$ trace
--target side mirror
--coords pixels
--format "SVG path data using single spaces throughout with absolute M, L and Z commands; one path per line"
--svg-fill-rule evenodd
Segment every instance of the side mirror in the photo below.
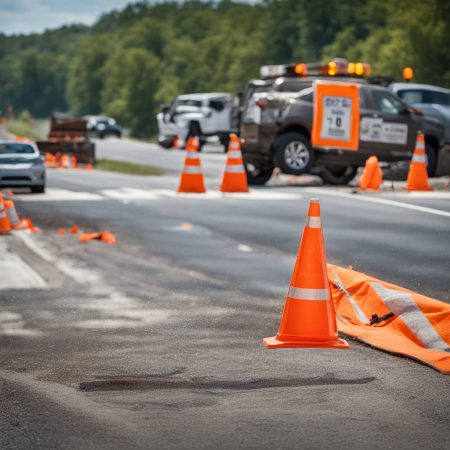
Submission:
M 160 105 L 161 111 L 164 113 L 162 114 L 166 114 L 170 109 L 170 105 L 166 104 L 162 104 Z

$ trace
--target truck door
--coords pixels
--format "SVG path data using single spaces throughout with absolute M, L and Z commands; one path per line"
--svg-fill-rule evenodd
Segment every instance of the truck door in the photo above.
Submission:
M 367 86 L 363 88 L 364 94 L 364 107 L 361 115 L 360 132 L 360 146 L 361 152 L 373 154 L 377 155 L 380 160 L 388 161 L 402 159 L 408 159 L 414 149 L 418 128 L 417 122 L 412 118 L 405 105 L 400 100 L 385 89 L 372 86 Z

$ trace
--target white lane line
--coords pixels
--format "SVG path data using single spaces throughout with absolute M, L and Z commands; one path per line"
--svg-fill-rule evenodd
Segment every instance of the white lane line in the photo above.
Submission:
M 17 255 L 8 251 L 6 245 L 0 243 L 0 289 L 22 289 L 45 288 L 47 285 L 37 272 L 33 270 L 30 266 Z
M 306 188 L 306 191 L 314 194 L 335 196 L 340 197 L 352 199 L 370 203 L 375 203 L 407 209 L 413 210 L 430 214 L 446 217 L 450 217 L 450 212 L 442 210 L 410 204 L 392 200 L 376 197 L 370 197 L 365 195 L 357 194 L 351 194 L 342 192 L 330 191 L 323 189 Z
M 17 194 L 16 198 L 21 201 L 28 202 L 67 201 L 93 201 L 104 200 L 103 196 L 96 194 L 87 192 L 75 191 L 57 188 L 47 188 L 46 192 L 42 194 Z
M 238 250 L 242 252 L 246 252 L 248 253 L 253 252 L 252 246 L 251 248 L 250 246 L 243 244 L 239 244 L 237 247 Z

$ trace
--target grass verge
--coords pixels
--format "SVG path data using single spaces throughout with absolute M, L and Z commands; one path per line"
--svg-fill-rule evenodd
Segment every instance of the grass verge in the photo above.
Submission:
M 96 169 L 107 171 L 117 172 L 122 173 L 134 175 L 142 175 L 159 176 L 164 174 L 164 171 L 161 169 L 153 166 L 136 164 L 124 161 L 117 160 L 103 159 L 98 159 L 96 165 Z
M 17 136 L 26 137 L 33 140 L 37 138 L 37 134 L 33 128 L 29 123 L 19 120 L 8 120 L 6 123 L 6 129 L 11 133 Z

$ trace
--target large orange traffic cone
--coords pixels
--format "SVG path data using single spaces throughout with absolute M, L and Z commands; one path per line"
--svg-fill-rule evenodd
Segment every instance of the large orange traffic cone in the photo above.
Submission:
M 359 181 L 359 188 L 366 190 L 378 190 L 381 185 L 383 181 L 381 169 L 378 162 L 378 158 L 375 156 L 370 156 L 366 161 L 365 167 Z
M 206 192 L 198 148 L 199 150 L 199 142 L 198 137 L 190 137 L 186 145 L 186 154 L 184 166 L 181 176 L 180 183 L 178 190 L 179 193 L 202 193 Z
M 20 224 L 20 220 L 13 201 L 11 200 L 4 200 L 4 206 L 10 222 L 11 227 L 15 228 L 16 227 Z
M 226 165 L 220 189 L 223 192 L 248 192 L 247 177 L 243 162 L 241 150 L 240 141 L 236 134 L 231 134 L 228 149 Z
M 407 179 L 406 188 L 407 190 L 420 191 L 428 191 L 433 189 L 429 185 L 428 181 L 428 177 L 426 161 L 425 142 L 424 134 L 420 133 L 417 138 L 416 144 L 409 171 Z
M 12 227 L 8 216 L 5 208 L 4 203 L 3 195 L 1 193 L 0 195 L 0 233 L 8 232 L 11 231 Z
M 278 333 L 276 336 L 264 339 L 264 345 L 268 348 L 328 348 L 343 349 L 348 348 L 347 342 L 338 338 L 335 312 L 327 274 L 326 255 L 321 224 L 319 199 L 311 199 L 308 214 L 287 297 Z

